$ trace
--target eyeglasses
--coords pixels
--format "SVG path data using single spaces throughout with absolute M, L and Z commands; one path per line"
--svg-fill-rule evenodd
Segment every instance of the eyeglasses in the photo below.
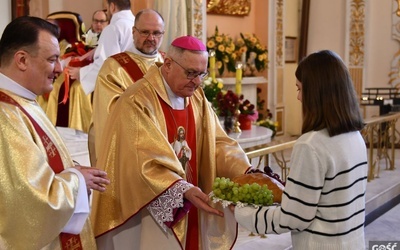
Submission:
M 141 30 L 135 27 L 134 27 L 139 33 L 142 37 L 146 37 L 146 38 L 150 36 L 151 34 L 154 37 L 158 38 L 162 36 L 165 32 L 164 31 L 160 32 L 162 31 L 157 31 L 151 32 L 147 30 Z
M 200 77 L 201 80 L 207 77 L 209 73 L 207 72 L 202 72 L 192 71 L 188 70 L 176 61 L 174 59 L 170 58 L 170 59 L 182 68 L 185 72 L 187 76 L 187 80 L 188 79 L 192 80 L 198 77 Z
M 92 22 L 94 23 L 98 23 L 102 24 L 108 22 L 107 20 L 103 20 L 93 19 Z

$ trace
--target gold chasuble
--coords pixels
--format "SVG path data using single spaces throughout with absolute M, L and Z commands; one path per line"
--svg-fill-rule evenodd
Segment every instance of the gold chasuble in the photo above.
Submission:
M 54 126 L 67 127 L 82 131 L 86 133 L 88 132 L 91 120 L 92 113 L 91 94 L 87 95 L 84 92 L 79 80 L 73 80 L 69 79 L 71 85 L 66 89 L 65 86 L 65 74 L 62 74 L 53 82 L 53 90 L 47 95 L 38 96 L 37 100 L 40 105 Z M 67 89 L 68 98 L 65 103 L 61 103 L 61 102 Z
M 98 156 L 100 145 L 99 146 L 100 140 L 104 132 L 104 127 L 108 116 L 111 112 L 116 102 L 121 95 L 128 87 L 134 83 L 134 81 L 131 76 L 120 64 L 114 57 L 110 57 L 104 62 L 97 79 L 93 96 L 93 115 L 92 119 L 94 134 L 95 152 Z M 140 78 L 146 73 L 149 67 L 157 62 L 161 62 L 164 60 L 159 52 L 156 57 L 146 57 L 129 52 L 124 52 L 116 55 L 128 56 L 128 59 L 123 59 L 123 61 L 131 60 L 136 63 L 141 72 Z
M 224 218 L 198 211 L 198 217 L 192 210 L 165 232 L 147 210 L 148 205 L 183 180 L 194 183 L 205 193 L 211 193 L 214 179 L 218 176 L 232 178 L 246 172 L 250 164 L 245 154 L 237 142 L 226 135 L 209 103 L 205 97 L 202 89 L 198 88 L 190 98 L 186 98 L 186 108 L 182 110 L 173 110 L 158 66 L 152 66 L 143 78 L 127 88 L 116 103 L 107 121 L 98 159 L 97 167 L 102 168 L 108 173 L 111 183 L 104 193 L 94 193 L 91 216 L 99 249 L 231 249 L 236 239 L 237 225 L 231 212 L 226 209 Z M 212 203 L 211 206 L 223 211 L 222 205 Z M 193 238 L 191 230 L 199 236 Z
M 11 104 L 3 101 L 0 102 L 0 157 L 0 194 L 1 200 L 0 227 L 7 229 L 7 234 L 0 230 L 0 249 L 61 249 L 61 245 L 59 235 L 72 216 L 75 206 L 75 201 L 78 190 L 78 177 L 75 173 L 63 172 L 56 174 L 50 165 L 48 154 L 52 155 L 52 150 L 48 148 L 52 146 L 57 149 L 62 162 L 61 167 L 68 168 L 74 165 L 65 145 L 58 133 L 36 101 L 23 98 L 9 91 L 1 90 L 15 101 L 18 105 Z M 83 249 L 97 249 L 89 220 L 87 220 L 80 236 Z M 36 122 L 40 129 L 35 128 L 27 114 Z M 43 133 L 50 139 L 42 141 Z M 22 110 L 23 108 L 27 113 L 26 115 Z M 12 152 L 20 152 L 18 155 Z

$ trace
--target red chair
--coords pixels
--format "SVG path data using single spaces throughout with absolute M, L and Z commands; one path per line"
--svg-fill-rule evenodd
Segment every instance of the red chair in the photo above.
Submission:
M 83 23 L 82 18 L 78 13 L 67 11 L 58 11 L 60 12 L 55 12 L 48 15 L 46 19 L 50 19 L 55 20 L 58 25 L 60 29 L 60 34 L 59 41 L 62 41 L 64 38 L 68 43 L 73 44 L 76 42 L 81 41 L 83 33 L 83 29 L 82 27 Z

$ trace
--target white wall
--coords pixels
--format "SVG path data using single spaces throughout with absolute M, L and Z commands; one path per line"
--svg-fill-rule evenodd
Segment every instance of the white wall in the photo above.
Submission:
M 364 87 L 391 87 L 388 85 L 389 79 L 389 75 L 392 58 L 399 50 L 399 43 L 397 40 L 393 40 L 391 36 L 392 22 L 392 4 L 393 0 L 377 1 L 369 0 L 368 3 L 369 13 L 367 21 L 367 35 L 365 59 L 367 69 L 365 73 L 366 75 Z
M 11 21 L 12 17 L 11 12 L 12 14 L 11 7 L 11 1 L 7 0 L 0 0 L 1 11 L 0 12 L 0 35 L 1 33 L 2 35 L 3 31 L 9 22 Z
M 334 51 L 344 58 L 345 50 L 345 40 L 346 0 L 312 0 L 310 6 L 309 28 L 308 35 L 308 39 L 307 54 L 320 50 L 329 49 Z

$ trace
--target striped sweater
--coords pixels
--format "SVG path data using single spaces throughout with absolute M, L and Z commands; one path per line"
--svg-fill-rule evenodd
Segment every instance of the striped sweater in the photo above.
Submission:
M 235 208 L 235 216 L 239 224 L 252 231 L 262 234 L 278 234 L 291 231 L 293 249 L 323 250 L 349 249 L 353 250 L 365 249 L 364 232 L 365 210 L 365 196 L 367 180 L 367 155 L 365 143 L 359 132 L 353 132 L 330 137 L 326 130 L 308 132 L 301 136 L 294 145 L 290 163 L 290 170 L 280 206 L 262 207 L 258 209 L 250 207 Z

